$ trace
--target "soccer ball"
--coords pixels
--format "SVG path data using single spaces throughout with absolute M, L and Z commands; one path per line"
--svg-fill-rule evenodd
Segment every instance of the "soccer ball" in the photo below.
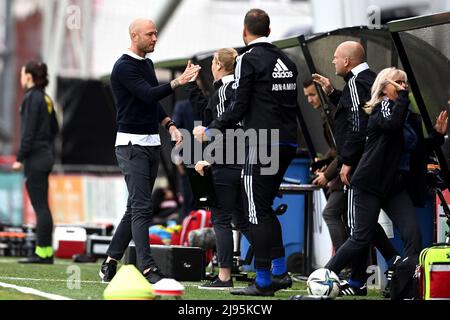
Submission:
M 332 299 L 338 296 L 339 292 L 339 279 L 337 275 L 332 271 L 325 268 L 320 268 L 311 273 L 307 281 L 307 289 L 309 294 L 315 296 L 321 296 L 328 297 Z

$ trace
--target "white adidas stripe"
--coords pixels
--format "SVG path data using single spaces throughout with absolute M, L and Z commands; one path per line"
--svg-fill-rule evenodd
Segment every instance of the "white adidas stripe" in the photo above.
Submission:
M 352 108 L 353 130 L 355 132 L 359 132 L 360 129 L 359 124 L 359 104 L 360 102 L 355 82 L 357 76 L 354 76 L 349 82 L 349 86 L 352 103 L 353 107 Z
M 253 176 L 252 178 L 253 172 L 253 166 L 254 162 L 256 159 L 256 153 L 257 149 L 258 148 L 254 147 L 253 148 L 249 148 L 252 150 L 250 154 L 250 161 L 249 182 L 249 191 L 250 197 L 249 201 L 251 208 L 252 215 L 251 222 L 254 224 L 258 224 L 258 222 L 256 214 L 256 207 L 254 202 L 253 191 Z
M 381 106 L 382 104 L 382 108 L 381 111 L 384 118 L 389 118 L 391 114 L 391 110 L 389 108 L 389 102 L 387 101 L 382 101 Z
M 289 70 L 286 65 L 285 65 L 281 59 L 279 59 L 277 60 L 278 64 L 280 64 L 284 71 L 289 71 Z
M 218 92 L 219 102 L 216 107 L 218 116 L 219 117 L 223 114 L 224 110 L 224 106 L 225 96 L 223 91 L 225 86 L 223 86 L 219 88 Z
M 237 62 L 235 70 L 235 81 L 233 85 L 233 89 L 237 89 L 239 87 L 239 83 L 241 76 L 242 61 L 244 56 L 252 51 L 254 49 L 250 49 L 250 50 L 246 52 L 237 58 L 236 62 Z
M 355 209 L 354 204 L 354 197 L 353 190 L 352 188 L 348 188 L 348 204 L 347 213 L 348 225 L 350 229 L 350 234 L 353 235 L 354 228 L 355 222 L 355 217 L 354 213 Z
M 283 63 L 281 59 L 278 59 L 274 69 L 274 72 L 278 72 L 289 71 L 288 67 Z
M 282 72 L 283 70 L 280 64 L 277 63 L 275 66 L 275 67 L 274 71 L 277 72 Z
M 348 84 L 350 96 L 352 103 L 351 114 L 352 112 L 352 131 L 356 131 L 356 129 L 355 122 L 356 124 L 355 117 L 354 107 L 355 105 L 355 100 L 352 88 L 352 81 L 357 77 L 355 76 L 349 80 Z
M 258 224 L 256 213 L 256 207 L 254 201 L 253 195 L 252 180 L 252 173 L 254 157 L 256 154 L 256 147 L 249 147 L 248 163 L 246 165 L 246 173 L 244 173 L 244 186 L 245 192 L 247 196 L 248 205 L 249 219 L 250 223 L 254 224 Z

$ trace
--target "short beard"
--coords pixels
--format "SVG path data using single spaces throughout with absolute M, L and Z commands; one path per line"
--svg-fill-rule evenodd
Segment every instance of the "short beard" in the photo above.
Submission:
M 138 47 L 137 47 L 139 51 L 146 53 L 145 54 L 151 53 L 155 50 L 150 50 L 146 48 L 146 47 L 142 45 L 138 45 Z

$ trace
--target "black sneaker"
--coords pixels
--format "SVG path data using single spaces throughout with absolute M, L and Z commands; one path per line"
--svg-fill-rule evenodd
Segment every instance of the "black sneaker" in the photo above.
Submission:
M 291 288 L 293 283 L 292 279 L 288 273 L 286 272 L 285 274 L 277 276 L 273 275 L 272 276 L 272 287 L 274 291 L 276 291 Z
M 54 262 L 54 257 L 42 258 L 36 255 L 33 255 L 33 256 L 18 260 L 18 263 L 23 264 L 53 264 Z
M 167 278 L 158 267 L 152 267 L 148 272 L 144 274 L 144 276 L 151 284 L 155 284 L 164 278 Z
M 339 285 L 340 289 L 339 296 L 367 296 L 367 286 L 365 283 L 361 288 L 351 287 L 348 282 L 344 280 L 345 281 L 341 281 Z
M 248 287 L 230 290 L 231 295 L 237 295 L 256 296 L 274 296 L 274 291 L 271 284 L 268 288 L 260 287 L 255 283 L 252 284 L 248 286 Z
M 398 264 L 401 260 L 401 257 L 397 255 L 391 267 L 388 268 L 385 272 L 386 277 L 387 281 L 385 289 L 384 289 L 382 294 L 384 298 L 390 298 L 390 289 L 391 285 L 392 277 Z
M 233 281 L 230 277 L 230 280 L 226 281 L 222 281 L 217 275 L 214 279 L 199 286 L 198 287 L 199 289 L 216 290 L 222 290 L 226 289 L 233 288 Z
M 103 283 L 108 283 L 112 280 L 116 273 L 117 269 L 117 261 L 113 260 L 110 260 L 107 264 L 106 262 L 106 258 L 103 263 L 99 272 L 99 275 L 102 280 Z

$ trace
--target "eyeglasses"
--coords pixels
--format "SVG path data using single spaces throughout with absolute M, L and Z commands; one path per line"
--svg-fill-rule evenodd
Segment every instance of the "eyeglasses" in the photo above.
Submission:
M 397 80 L 394 82 L 400 85 L 405 84 L 406 86 L 406 81 L 402 80 Z

